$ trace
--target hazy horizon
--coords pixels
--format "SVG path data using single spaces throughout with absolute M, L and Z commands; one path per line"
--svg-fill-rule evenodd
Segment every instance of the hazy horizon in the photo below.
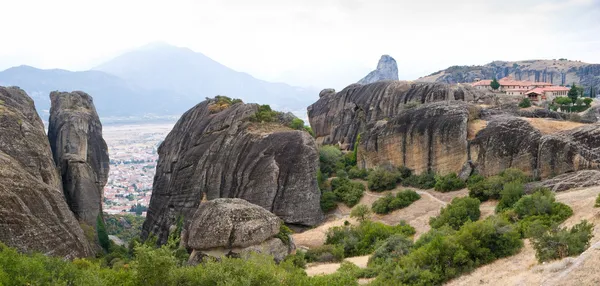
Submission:
M 400 79 L 414 79 L 454 65 L 480 65 L 496 60 L 554 59 L 562 58 L 600 64 L 600 40 L 596 39 L 600 31 L 600 0 L 530 1 L 431 1 L 367 1 L 353 0 L 301 1 L 282 1 L 268 0 L 248 2 L 239 0 L 175 1 L 164 3 L 157 1 L 78 1 L 70 0 L 46 1 L 28 0 L 5 3 L 6 13 L 0 19 L 0 25 L 11 28 L 3 30 L 6 41 L 0 47 L 0 71 L 21 64 L 45 69 L 58 68 L 76 71 L 87 70 L 123 53 L 156 41 L 189 48 L 231 68 L 263 80 L 313 88 L 335 87 L 339 88 L 356 81 L 374 68 L 381 54 L 389 54 L 398 61 Z

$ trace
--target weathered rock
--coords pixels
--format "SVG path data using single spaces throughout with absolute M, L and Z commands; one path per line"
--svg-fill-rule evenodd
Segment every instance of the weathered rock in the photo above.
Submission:
M 168 236 L 168 229 L 180 215 L 187 221 L 191 220 L 204 195 L 209 200 L 220 198 L 241 198 L 260 206 L 280 217 L 287 223 L 312 226 L 320 222 L 324 218 L 319 206 L 320 194 L 316 179 L 318 164 L 317 149 L 314 140 L 307 132 L 294 130 L 277 123 L 255 123 L 249 121 L 259 109 L 257 104 L 236 104 L 220 112 L 211 114 L 208 107 L 213 101 L 209 100 L 199 104 L 184 114 L 158 149 L 159 159 L 153 187 L 153 193 L 146 220 L 143 227 L 143 237 L 153 232 L 163 244 Z
M 600 124 L 591 124 L 573 129 L 543 136 L 540 141 L 539 152 L 539 160 L 538 165 L 541 178 L 549 177 L 565 173 L 586 169 L 598 169 L 600 166 Z
M 308 107 L 308 112 L 310 123 L 319 144 L 340 144 L 343 148 L 352 149 L 359 133 L 366 131 L 367 124 L 382 120 L 388 120 L 399 115 L 404 111 L 416 105 L 434 102 L 466 101 L 470 102 L 483 95 L 483 93 L 468 86 L 452 86 L 444 84 L 426 83 L 413 83 L 397 81 L 384 81 L 366 85 L 352 84 L 336 94 L 326 94 L 315 103 Z
M 478 172 L 485 176 L 495 175 L 507 168 L 517 168 L 522 170 L 528 174 L 534 176 L 536 175 L 538 150 L 541 135 L 540 131 L 536 129 L 524 120 L 508 116 L 499 116 L 488 122 L 486 128 L 478 132 L 475 138 L 470 144 L 470 158 L 475 164 Z
M 98 215 L 102 213 L 102 196 L 104 186 L 107 182 L 109 166 L 108 148 L 102 136 L 102 127 L 91 97 L 83 92 L 76 91 L 71 93 L 63 92 L 54 92 L 50 93 L 51 104 L 48 136 L 56 165 L 61 173 L 65 196 L 70 208 L 79 220 L 91 226 L 95 226 Z
M 569 189 L 580 188 L 595 186 L 600 186 L 600 170 L 582 170 L 577 172 L 566 173 L 543 181 L 535 182 L 530 183 L 525 186 L 527 192 L 531 192 L 533 190 L 538 187 L 545 187 L 550 189 L 555 192 L 559 192 L 569 190 Z
M 319 98 L 325 96 L 332 94 L 335 94 L 335 89 L 329 88 L 325 89 L 323 89 L 319 94 Z
M 225 256 L 237 256 L 244 257 L 253 252 L 272 254 L 279 262 L 288 254 L 291 249 L 279 239 L 275 237 L 279 232 L 281 224 L 281 219 L 261 207 L 240 199 L 216 199 L 201 203 L 191 220 L 187 229 L 187 241 L 183 243 L 188 249 L 192 249 L 206 255 L 218 257 Z
M 388 121 L 381 121 L 368 125 L 365 132 L 361 134 L 358 155 L 358 165 L 363 168 L 372 168 L 383 165 L 404 166 L 413 170 L 417 173 L 432 171 L 440 174 L 459 173 L 467 159 L 467 126 L 469 118 L 469 105 L 463 102 L 455 101 L 448 103 L 444 102 L 427 104 L 404 112 Z
M 14 87 L 0 87 L 0 241 L 21 251 L 26 252 L 38 251 L 50 255 L 61 256 L 67 258 L 83 257 L 93 255 L 93 250 L 84 233 L 64 199 L 59 175 L 55 167 L 43 124 L 36 111 L 33 102 L 22 89 Z
M 362 79 L 357 83 L 362 84 L 368 84 L 380 81 L 387 80 L 398 80 L 398 68 L 395 59 L 388 55 L 382 55 L 378 63 L 377 68 Z

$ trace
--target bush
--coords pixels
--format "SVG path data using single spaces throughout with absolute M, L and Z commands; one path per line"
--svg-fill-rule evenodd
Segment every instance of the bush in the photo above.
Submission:
M 334 171 L 338 169 L 338 165 L 342 160 L 342 153 L 338 148 L 334 146 L 329 145 L 327 146 L 322 146 L 319 150 L 319 154 L 320 170 L 325 177 L 329 177 Z
M 98 236 L 98 240 L 101 247 L 107 252 L 110 250 L 110 240 L 107 233 L 102 215 L 103 214 L 98 214 L 97 219 L 97 225 L 96 229 Z
M 565 257 L 578 255 L 585 251 L 589 247 L 591 238 L 593 237 L 593 225 L 584 220 L 580 224 L 574 225 L 571 229 L 554 227 L 551 229 L 538 236 L 533 238 L 533 246 L 536 251 L 536 256 L 540 262 L 557 259 L 561 259 Z
M 361 204 L 356 206 L 351 210 L 350 217 L 352 218 L 356 218 L 359 222 L 363 222 L 369 219 L 371 214 L 371 211 L 368 206 L 364 205 L 365 204 Z
M 422 189 L 430 189 L 434 187 L 436 183 L 435 174 L 430 172 L 424 172 L 419 175 L 415 175 L 413 174 L 406 178 L 407 179 L 402 180 L 402 185 L 405 186 L 409 186 Z
M 256 114 L 255 115 L 254 121 L 259 122 L 271 122 L 276 121 L 277 117 L 277 112 L 272 110 L 270 106 L 268 105 L 260 105 L 258 110 Z
M 388 171 L 381 168 L 377 168 L 369 173 L 368 178 L 368 186 L 370 190 L 378 192 L 394 189 L 399 179 L 399 174 Z
M 509 182 L 503 186 L 503 190 L 500 193 L 501 198 L 496 208 L 496 212 L 500 212 L 505 209 L 512 208 L 515 203 L 522 197 L 525 195 L 523 184 L 519 182 Z
M 439 228 L 445 225 L 447 225 L 457 230 L 464 224 L 469 221 L 477 221 L 480 216 L 480 201 L 475 198 L 466 197 L 462 198 L 454 198 L 450 204 L 441 209 L 439 216 L 430 218 L 430 224 L 432 228 Z
M 357 182 L 353 182 L 348 179 L 344 178 L 334 178 L 331 182 L 332 189 L 338 200 L 344 202 L 347 206 L 352 207 L 356 205 L 360 200 L 364 194 L 365 188 L 363 184 Z
M 532 106 L 531 102 L 528 97 L 524 98 L 523 98 L 521 102 L 520 102 L 518 106 L 521 108 L 527 108 Z
M 370 258 L 368 263 L 369 265 L 373 264 L 394 263 L 398 262 L 401 257 L 407 255 L 411 250 L 413 246 L 413 242 L 404 235 L 392 235 L 384 241 L 382 245 L 378 247 Z
M 294 234 L 293 233 L 293 231 L 283 223 L 281 223 L 280 228 L 280 230 L 276 237 L 280 239 L 283 243 L 289 246 L 290 246 L 291 241 L 290 240 L 290 235 Z
M 585 105 L 589 107 L 593 101 L 593 99 L 591 98 L 584 98 L 583 101 Z
M 344 260 L 344 250 L 342 246 L 328 245 L 324 245 L 319 247 L 309 249 L 306 253 L 305 256 L 307 262 L 338 262 Z
M 294 118 L 291 122 L 289 127 L 293 129 L 299 130 L 303 130 L 305 125 L 303 120 L 298 118 Z
M 212 114 L 217 113 L 224 110 L 237 103 L 241 103 L 243 101 L 240 99 L 233 99 L 226 96 L 217 95 L 214 99 L 216 100 L 208 106 L 209 112 Z
M 321 195 L 320 206 L 323 211 L 326 212 L 330 211 L 336 208 L 337 206 L 336 202 L 338 199 L 334 192 L 330 191 L 325 191 L 321 193 Z
M 387 194 L 385 197 L 377 199 L 372 205 L 372 209 L 375 213 L 380 214 L 386 214 L 395 210 L 403 208 L 408 206 L 422 197 L 414 191 L 410 190 L 403 190 L 405 191 L 398 192 L 395 196 L 391 194 Z
M 359 169 L 356 167 L 352 167 L 348 172 L 348 177 L 351 179 L 366 179 L 368 176 L 368 171 L 365 169 Z
M 549 228 L 564 221 L 573 214 L 572 209 L 567 205 L 555 201 L 554 193 L 545 188 L 537 188 L 532 195 L 524 196 L 515 203 L 512 209 L 504 213 L 509 217 L 518 222 L 518 227 L 521 233 L 525 238 L 533 235 L 538 232 L 540 227 Z M 510 214 L 514 212 L 514 216 Z
M 596 199 L 594 207 L 600 207 L 600 195 L 599 193 Z
M 513 168 L 503 170 L 498 176 L 493 176 L 486 178 L 479 175 L 472 176 L 469 180 L 467 185 L 469 189 L 469 196 L 477 198 L 481 201 L 486 201 L 490 199 L 500 199 L 500 192 L 504 189 L 504 185 L 511 182 L 525 183 L 531 181 L 531 179 L 521 171 Z
M 414 228 L 402 221 L 398 225 L 392 226 L 386 225 L 382 223 L 369 221 L 362 221 L 358 226 L 351 225 L 335 227 L 330 228 L 327 232 L 326 237 L 326 245 L 341 246 L 344 250 L 344 256 L 348 257 L 371 254 L 379 245 L 389 237 L 395 234 L 399 234 L 407 236 L 412 236 L 415 232 Z
M 456 173 L 451 173 L 445 176 L 437 176 L 435 180 L 436 180 L 436 182 L 434 187 L 436 191 L 443 192 L 447 192 L 457 190 L 464 188 L 466 184 L 463 180 L 458 177 Z

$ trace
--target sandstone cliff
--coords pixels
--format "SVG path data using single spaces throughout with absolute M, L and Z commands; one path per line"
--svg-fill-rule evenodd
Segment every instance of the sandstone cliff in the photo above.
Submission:
M 0 241 L 25 252 L 39 251 L 46 254 L 72 258 L 92 255 L 93 251 L 83 231 L 66 203 L 62 190 L 60 177 L 55 167 L 43 124 L 36 111 L 33 102 L 21 89 L 13 87 L 0 87 Z
M 48 136 L 55 163 L 61 174 L 65 196 L 70 208 L 79 220 L 91 226 L 95 226 L 98 215 L 102 213 L 102 196 L 104 186 L 107 182 L 109 166 L 108 148 L 102 136 L 102 127 L 91 97 L 87 93 L 77 91 L 72 93 L 62 92 L 54 92 L 50 93 L 51 104 Z
M 395 59 L 388 55 L 382 55 L 378 63 L 377 68 L 362 79 L 357 84 L 368 84 L 380 81 L 387 80 L 398 80 L 398 68 Z
M 585 87 L 586 92 L 589 92 L 590 86 L 594 88 L 596 94 L 600 94 L 600 64 L 590 64 L 577 61 L 561 60 L 528 60 L 515 62 L 503 61 L 497 61 L 481 66 L 454 66 L 449 68 L 418 79 L 420 81 L 448 83 L 468 83 L 480 79 L 502 78 L 507 76 L 511 76 L 518 80 L 540 81 L 552 83 L 556 85 L 570 85 L 574 83 Z
M 312 137 L 306 132 L 293 130 L 278 123 L 259 123 L 251 122 L 259 108 L 257 104 L 247 104 L 239 103 L 216 113 L 212 107 L 216 102 L 212 99 L 200 103 L 184 114 L 158 149 L 159 159 L 153 186 L 153 193 L 142 235 L 147 236 L 152 233 L 158 236 L 160 242 L 166 242 L 169 228 L 179 216 L 183 216 L 186 222 L 192 218 L 203 197 L 209 200 L 220 198 L 241 198 L 266 209 L 283 219 L 287 224 L 314 225 L 320 222 L 323 216 L 319 206 L 320 194 L 316 179 L 318 164 L 317 148 Z

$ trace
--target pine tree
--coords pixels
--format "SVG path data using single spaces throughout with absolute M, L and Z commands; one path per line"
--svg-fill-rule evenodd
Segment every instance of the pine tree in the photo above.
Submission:
M 579 93 L 577 88 L 574 82 L 572 86 L 568 93 L 568 96 L 571 100 L 574 105 L 578 97 Z
M 494 78 L 490 84 L 490 87 L 494 90 L 498 90 L 500 87 L 500 85 L 496 78 Z

